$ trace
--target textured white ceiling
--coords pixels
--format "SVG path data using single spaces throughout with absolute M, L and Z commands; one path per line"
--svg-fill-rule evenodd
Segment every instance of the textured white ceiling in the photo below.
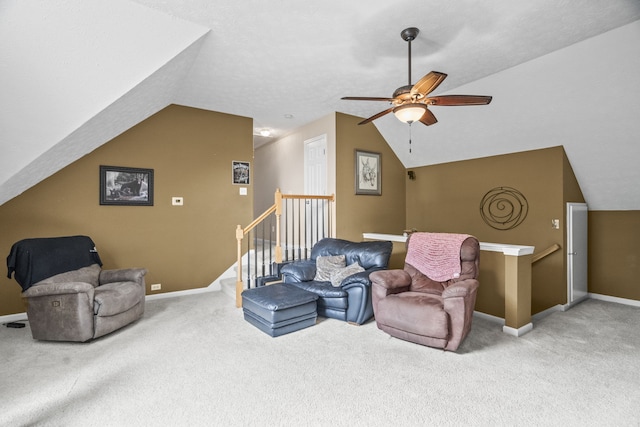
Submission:
M 175 103 L 254 118 L 255 129 L 270 128 L 277 137 L 335 111 L 366 117 L 388 107 L 385 103 L 342 101 L 341 96 L 389 96 L 397 87 L 407 84 L 407 45 L 399 36 L 401 30 L 412 25 L 422 30 L 413 47 L 413 83 L 432 69 L 450 74 L 436 92 L 493 95 L 495 100 L 487 107 L 434 107 L 439 123 L 430 127 L 413 126 L 414 153 L 407 154 L 408 127 L 387 116 L 374 123 L 406 166 L 411 167 L 564 144 L 591 209 L 640 209 L 640 191 L 619 187 L 635 176 L 626 172 L 636 128 L 626 126 L 639 104 L 629 93 L 637 89 L 638 63 L 628 57 L 640 58 L 640 29 L 634 22 L 640 19 L 639 0 L 535 0 L 524 2 L 501 0 L 439 2 L 434 0 L 366 1 L 324 0 L 320 2 L 245 0 L 93 0 L 3 0 L 0 4 L 0 140 L 0 204 L 167 105 Z M 586 103 L 616 125 L 600 128 L 582 113 Z M 602 88 L 622 96 L 623 100 L 597 99 Z M 594 132 L 606 133 L 608 150 L 595 142 Z M 619 168 L 617 175 L 601 172 L 602 163 Z M 611 72 L 622 86 L 606 77 Z M 588 147 L 577 145 L 586 138 Z

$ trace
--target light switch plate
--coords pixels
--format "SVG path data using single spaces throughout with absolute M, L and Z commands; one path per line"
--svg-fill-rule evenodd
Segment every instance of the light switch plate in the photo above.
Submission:
M 239 192 L 240 195 L 247 195 L 247 188 L 245 187 L 240 187 Z

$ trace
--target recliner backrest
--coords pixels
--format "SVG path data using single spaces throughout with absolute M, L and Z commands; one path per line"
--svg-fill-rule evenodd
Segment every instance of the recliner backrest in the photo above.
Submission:
M 432 279 L 421 272 L 413 265 L 406 263 L 404 269 L 411 276 L 412 280 L 410 287 L 411 292 L 412 291 L 441 294 L 448 286 L 459 281 L 467 279 L 477 279 L 479 274 L 479 257 L 480 253 L 479 242 L 475 237 L 472 236 L 465 239 L 461 244 L 459 257 L 460 265 L 460 276 L 446 281 L 440 282 Z
M 45 284 L 77 282 L 82 282 L 91 284 L 94 288 L 99 286 L 99 280 L 101 269 L 100 265 L 96 264 L 92 264 L 92 265 L 78 269 L 58 274 L 47 278 L 39 282 L 33 284 L 32 286 L 36 286 Z
M 376 268 L 387 268 L 392 249 L 392 243 L 388 241 L 354 242 L 333 238 L 326 238 L 317 242 L 312 249 L 311 254 L 311 260 L 315 261 L 318 256 L 324 256 L 345 255 L 346 266 L 356 262 L 365 269 Z
M 58 274 L 97 264 L 102 267 L 102 263 L 91 237 L 79 235 L 61 237 L 24 239 L 13 244 L 7 259 L 8 279 L 13 274 L 15 279 L 20 285 L 23 291 L 27 290 L 31 285 Z

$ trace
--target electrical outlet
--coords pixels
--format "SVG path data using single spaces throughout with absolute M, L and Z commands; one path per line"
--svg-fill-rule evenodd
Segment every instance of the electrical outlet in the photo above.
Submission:
M 181 197 L 172 197 L 172 205 L 175 206 L 182 206 L 184 202 L 183 198 Z
M 151 284 L 151 291 L 156 291 L 161 289 L 161 284 L 159 283 L 157 284 Z

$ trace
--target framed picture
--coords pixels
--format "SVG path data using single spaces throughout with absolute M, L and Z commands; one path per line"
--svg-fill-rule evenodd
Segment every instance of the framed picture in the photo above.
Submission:
M 355 195 L 381 195 L 381 153 L 368 152 L 356 149 L 355 152 Z
M 250 185 L 250 163 L 243 161 L 232 161 L 232 183 L 239 185 Z
M 106 166 L 100 165 L 100 205 L 118 205 L 153 206 L 153 169 L 147 169 L 113 166 Z

